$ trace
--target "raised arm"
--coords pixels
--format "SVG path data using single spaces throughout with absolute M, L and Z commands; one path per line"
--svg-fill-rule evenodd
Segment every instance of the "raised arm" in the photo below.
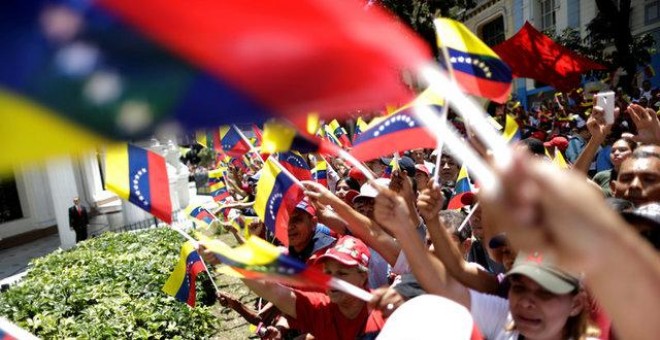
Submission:
M 660 258 L 650 245 L 642 239 L 613 211 L 608 208 L 599 192 L 586 184 L 582 177 L 572 172 L 557 172 L 543 164 L 523 155 L 517 155 L 512 166 L 499 174 L 502 185 L 498 193 L 488 193 L 481 198 L 489 220 L 501 230 L 507 232 L 507 236 L 513 245 L 520 249 L 530 251 L 538 250 L 549 256 L 553 256 L 562 267 L 570 271 L 584 273 L 587 285 L 612 319 L 617 333 L 624 339 L 655 339 L 660 332 L 660 324 L 657 319 L 660 309 Z
M 434 246 L 434 253 L 442 262 L 446 268 L 447 272 L 464 285 L 478 291 L 491 294 L 497 294 L 499 283 L 495 276 L 476 266 L 470 266 L 463 258 L 460 251 L 456 245 L 452 240 L 446 227 L 439 218 L 439 213 L 443 205 L 443 201 L 442 192 L 437 184 L 433 183 L 432 186 L 422 191 L 418 198 L 417 205 L 420 213 L 426 222 L 427 228 Z
M 305 194 L 312 199 L 317 201 L 322 204 L 328 205 L 332 207 L 337 215 L 346 222 L 346 226 L 352 235 L 364 241 L 366 245 L 377 251 L 390 265 L 394 265 L 399 254 L 400 248 L 393 238 L 389 235 L 376 223 L 367 217 L 359 213 L 320 184 L 308 181 L 303 182 L 306 189 Z
M 428 251 L 415 230 L 409 218 L 408 208 L 402 197 L 387 189 L 382 189 L 377 198 L 374 212 L 376 220 L 395 234 L 411 266 L 414 275 L 425 290 L 430 293 L 447 297 L 469 308 L 471 303 L 467 288 L 454 279 L 448 272 L 442 262 Z
M 591 137 L 578 157 L 573 165 L 572 169 L 585 175 L 588 173 L 591 164 L 599 148 L 611 131 L 612 124 L 606 124 L 604 117 L 604 111 L 598 107 L 594 107 L 590 116 L 587 121 L 587 127 L 591 135 Z M 618 115 L 618 107 L 615 111 L 615 116 Z
M 296 319 L 296 296 L 292 288 L 290 288 L 277 283 L 269 282 L 261 280 L 242 279 L 245 285 L 256 294 L 265 299 L 271 302 L 281 311 L 285 314 L 290 316 Z

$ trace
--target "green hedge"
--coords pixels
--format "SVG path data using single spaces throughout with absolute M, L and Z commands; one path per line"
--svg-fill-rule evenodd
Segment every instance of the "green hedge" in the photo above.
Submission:
M 137 339 L 210 338 L 219 327 L 219 320 L 212 315 L 209 307 L 200 306 L 200 300 L 213 300 L 213 293 L 206 293 L 199 285 L 208 282 L 208 277 L 200 275 L 197 292 L 197 308 L 191 308 L 162 292 L 161 288 L 177 262 L 183 238 L 169 229 L 160 228 L 138 233 L 105 234 L 100 237 L 81 243 L 70 251 L 59 251 L 31 262 L 28 275 L 18 284 L 0 295 L 0 313 L 41 338 L 133 338 Z

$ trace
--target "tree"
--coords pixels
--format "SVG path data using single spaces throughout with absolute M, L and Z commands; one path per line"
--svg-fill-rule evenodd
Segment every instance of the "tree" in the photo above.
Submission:
M 596 4 L 599 11 L 595 18 L 587 26 L 587 35 L 585 39 L 581 39 L 579 31 L 573 28 L 567 28 L 558 35 L 548 34 L 552 39 L 566 47 L 609 67 L 609 71 L 613 71 L 621 67 L 624 71 L 618 83 L 626 92 L 630 93 L 638 66 L 644 66 L 650 62 L 651 56 L 655 52 L 653 48 L 655 42 L 652 36 L 648 34 L 633 36 L 630 29 L 631 0 L 596 0 Z M 615 51 L 610 55 L 604 55 L 603 51 L 609 46 L 615 46 Z

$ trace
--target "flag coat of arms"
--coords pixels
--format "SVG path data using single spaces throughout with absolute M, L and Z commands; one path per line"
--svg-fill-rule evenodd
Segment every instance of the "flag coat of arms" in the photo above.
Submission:
M 269 232 L 282 242 L 286 246 L 288 246 L 288 225 L 289 217 L 295 207 L 303 196 L 302 191 L 283 170 L 278 167 L 270 157 L 265 163 L 259 180 L 257 184 L 254 208 L 260 218 L 264 223 Z
M 438 46 L 442 48 L 443 46 L 447 49 L 448 55 L 454 78 L 464 91 L 470 94 L 490 99 L 499 103 L 506 102 L 511 92 L 512 86 L 512 73 L 508 66 L 482 41 L 460 22 L 445 18 L 439 18 L 434 21 Z
M 166 282 L 162 290 L 169 295 L 174 297 L 181 302 L 186 302 L 190 307 L 195 307 L 196 291 L 196 279 L 199 273 L 206 270 L 206 267 L 194 245 L 189 240 L 183 244 L 180 255 L 180 258 L 172 273 Z
M 172 209 L 165 158 L 151 151 L 129 144 L 120 144 L 108 148 L 106 154 L 106 187 L 123 199 L 127 200 L 169 224 L 172 220 Z

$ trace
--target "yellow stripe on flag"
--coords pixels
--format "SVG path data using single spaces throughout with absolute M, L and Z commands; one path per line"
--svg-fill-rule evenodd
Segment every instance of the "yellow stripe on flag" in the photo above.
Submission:
M 183 245 L 181 251 L 179 260 L 174 269 L 171 275 L 166 282 L 162 290 L 164 292 L 171 296 L 175 296 L 181 287 L 182 283 L 185 278 L 186 274 L 186 261 L 189 254 L 196 250 L 190 241 L 186 241 Z
M 2 140 L 3 150 L 0 154 L 0 175 L 10 171 L 14 165 L 45 160 L 46 158 L 59 155 L 76 154 L 92 151 L 98 146 L 106 144 L 107 140 L 79 126 L 62 119 L 54 112 L 21 96 L 0 88 L 0 136 Z
M 278 166 L 274 164 L 270 157 L 265 163 L 259 180 L 256 189 L 257 193 L 255 199 L 254 209 L 261 220 L 265 221 L 267 210 L 268 200 L 275 185 L 275 181 L 277 176 L 281 171 Z
M 296 134 L 296 130 L 288 125 L 274 121 L 273 122 L 269 122 L 264 125 L 264 131 L 262 137 L 262 141 L 261 152 L 270 154 L 278 152 L 284 152 L 289 150 Z
M 439 18 L 434 21 L 437 33 L 437 43 L 439 46 L 443 45 L 459 51 L 499 58 L 494 52 L 463 24 L 457 21 L 445 18 Z
M 106 150 L 106 185 L 109 190 L 114 192 L 124 199 L 127 200 L 130 194 L 129 169 L 128 145 L 126 143 L 110 145 Z

